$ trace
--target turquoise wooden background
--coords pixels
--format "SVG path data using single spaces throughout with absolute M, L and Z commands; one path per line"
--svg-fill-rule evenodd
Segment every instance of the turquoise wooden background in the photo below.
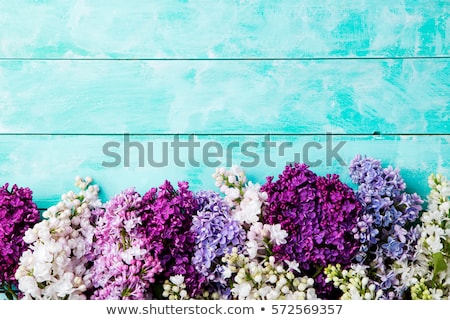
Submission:
M 263 142 L 265 134 L 272 134 L 273 141 L 294 143 L 284 157 L 276 157 L 275 168 L 262 164 L 246 170 L 250 177 L 260 182 L 268 175 L 278 174 L 289 160 L 309 141 L 325 142 L 325 133 L 332 131 L 334 144 L 346 141 L 339 154 L 348 163 L 357 152 L 379 158 L 386 164 L 401 167 L 410 189 L 424 195 L 428 192 L 425 178 L 432 172 L 450 173 L 450 2 L 446 0 L 360 0 L 356 1 L 276 0 L 155 1 L 135 0 L 58 0 L 0 0 L 0 183 L 9 182 L 32 188 L 39 207 L 44 209 L 57 201 L 62 193 L 73 188 L 73 177 L 91 175 L 101 187 L 104 200 L 130 185 L 143 192 L 162 183 L 164 179 L 189 181 L 194 189 L 214 188 L 210 175 L 215 168 L 170 165 L 164 168 L 138 167 L 136 154 L 130 167 L 104 168 L 101 162 L 112 160 L 103 153 L 102 146 L 109 141 L 123 142 L 123 133 L 129 133 L 132 141 L 161 143 L 171 141 L 173 134 L 196 134 L 195 138 L 203 144 L 214 140 L 225 146 L 231 142 Z M 339 173 L 348 183 L 347 168 L 334 161 L 312 169 L 318 174 Z M 325 161 L 323 149 L 311 154 L 311 159 Z M 247 158 L 242 155 L 234 154 L 235 163 Z M 262 148 L 255 150 L 263 158 Z

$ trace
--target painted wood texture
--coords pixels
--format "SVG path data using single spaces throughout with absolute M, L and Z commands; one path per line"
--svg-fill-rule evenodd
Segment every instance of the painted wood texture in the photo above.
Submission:
M 282 133 L 359 133 L 370 134 L 377 132 L 383 134 L 450 133 L 450 58 L 442 59 L 398 60 L 280 61 L 0 61 L 0 132 L 15 133 L 106 133 Z
M 170 141 L 172 133 L 214 133 L 216 136 L 198 136 L 205 141 L 213 139 L 224 145 L 232 139 L 251 141 L 266 133 L 274 133 L 278 142 L 291 141 L 300 147 L 312 139 L 324 139 L 324 132 L 338 133 L 337 140 L 348 141 L 343 150 L 347 162 L 357 153 L 369 154 L 395 166 L 403 167 L 411 188 L 426 195 L 426 175 L 435 171 L 447 172 L 449 128 L 449 1 L 427 0 L 298 1 L 94 1 L 17 0 L 0 2 L 0 180 L 32 187 L 41 208 L 53 204 L 62 192 L 71 188 L 74 175 L 92 175 L 103 188 L 105 199 L 124 188 L 135 185 L 143 192 L 147 187 L 160 184 L 164 178 L 189 180 L 194 188 L 211 187 L 210 168 L 203 166 L 199 168 L 169 166 L 165 168 L 102 167 L 104 143 L 121 137 L 124 132 L 147 134 L 140 140 Z M 260 180 L 267 175 L 280 173 L 285 163 L 284 159 L 274 167 L 260 165 L 247 171 Z M 346 168 L 334 163 L 316 167 L 318 173 L 335 172 L 346 176 Z
M 102 189 L 102 198 L 106 199 L 127 187 L 135 186 L 140 193 L 159 185 L 166 179 L 174 183 L 180 180 L 189 181 L 193 190 L 208 189 L 216 190 L 211 176 L 217 165 L 228 166 L 234 164 L 247 165 L 245 169 L 251 179 L 263 184 L 267 175 L 277 176 L 282 170 L 286 163 L 294 160 L 311 163 L 313 171 L 319 174 L 336 173 L 341 175 L 343 181 L 350 183 L 347 166 L 341 164 L 334 157 L 327 163 L 327 150 L 336 149 L 338 154 L 347 165 L 356 154 L 365 154 L 381 159 L 384 165 L 400 167 L 410 191 L 423 195 L 428 194 L 427 177 L 432 171 L 450 175 L 450 136 L 356 136 L 348 135 L 332 137 L 327 147 L 326 135 L 298 136 L 276 135 L 269 139 L 278 145 L 271 148 L 270 159 L 266 161 L 265 150 L 262 144 L 268 138 L 260 135 L 231 136 L 221 135 L 193 137 L 193 141 L 198 142 L 199 146 L 194 148 L 192 163 L 189 160 L 187 147 L 180 148 L 179 159 L 185 166 L 175 165 L 174 149 L 170 145 L 174 138 L 167 136 L 143 135 L 129 136 L 129 142 L 141 142 L 144 162 L 140 164 L 138 147 L 129 147 L 130 161 L 127 168 L 124 157 L 125 147 L 124 138 L 120 136 L 14 136 L 1 135 L 0 140 L 0 176 L 19 184 L 29 186 L 34 192 L 39 207 L 44 208 L 56 203 L 63 192 L 76 189 L 73 185 L 75 175 L 91 175 Z M 120 143 L 120 147 L 109 149 L 120 155 L 121 163 L 114 167 L 103 167 L 102 162 L 112 162 L 114 159 L 103 152 L 103 145 L 109 142 Z M 218 142 L 222 147 L 223 155 L 206 157 L 204 150 L 205 143 Z M 168 142 L 168 167 L 158 168 L 148 163 L 148 158 L 160 163 L 162 159 L 163 142 Z M 258 164 L 249 162 L 255 162 L 255 157 L 241 152 L 244 143 L 257 143 L 247 150 L 258 155 Z M 279 147 L 283 143 L 289 142 L 293 145 L 281 152 Z M 305 145 L 312 142 L 319 143 L 322 147 L 316 144 L 305 153 Z M 188 136 L 179 136 L 180 141 L 184 142 L 188 141 Z M 208 148 L 209 152 L 215 153 L 216 149 Z M 196 167 L 194 161 L 201 162 Z M 149 148 L 149 141 L 154 144 Z
M 0 56 L 10 58 L 241 58 L 311 58 L 361 56 L 366 57 L 406 57 L 447 55 L 450 49 L 449 0 L 324 0 L 270 0 L 260 1 L 250 0 L 184 1 L 166 0 L 162 1 L 122 0 L 16 0 L 0 2 Z

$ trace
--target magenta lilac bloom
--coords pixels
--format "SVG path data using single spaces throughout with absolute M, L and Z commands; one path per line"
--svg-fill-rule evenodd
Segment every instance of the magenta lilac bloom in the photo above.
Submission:
M 301 271 L 311 276 L 316 276 L 316 289 L 325 299 L 332 286 L 326 284 L 321 270 L 329 264 L 349 265 L 359 249 L 359 242 L 354 239 L 354 232 L 359 212 L 361 207 L 352 189 L 340 181 L 338 175 L 329 175 L 325 177 L 318 176 L 310 170 L 307 165 L 296 163 L 286 167 L 277 181 L 273 181 L 273 177 L 268 177 L 265 185 L 261 189 L 267 192 L 268 197 L 263 217 L 265 223 L 274 224 L 281 224 L 282 229 L 288 232 L 287 243 L 283 245 L 274 246 L 273 251 L 278 260 L 298 261 Z
M 36 223 L 40 220 L 40 215 L 36 205 L 32 199 L 32 191 L 28 188 L 24 188 L 14 185 L 9 190 L 9 184 L 7 183 L 0 188 L 0 280 L 0 286 L 7 286 L 16 285 L 15 272 L 18 266 L 20 257 L 27 247 L 23 239 L 25 232 Z
M 155 255 L 160 262 L 163 271 L 162 275 L 158 278 L 158 283 L 161 284 L 171 276 L 180 275 L 184 276 L 184 280 L 188 294 L 193 297 L 200 293 L 203 284 L 206 280 L 205 276 L 198 273 L 192 263 L 192 259 L 194 254 L 193 249 L 195 245 L 195 233 L 191 230 L 193 217 L 197 211 L 198 205 L 193 193 L 189 190 L 189 186 L 187 182 L 179 182 L 177 191 L 168 180 L 157 189 L 153 188 L 144 195 L 142 200 L 143 212 L 145 235 L 149 242 Z

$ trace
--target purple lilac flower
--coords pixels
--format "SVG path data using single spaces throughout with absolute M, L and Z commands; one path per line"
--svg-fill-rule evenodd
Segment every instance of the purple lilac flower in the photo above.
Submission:
M 96 227 L 94 249 L 94 262 L 91 272 L 92 283 L 96 288 L 91 299 L 105 300 L 110 299 L 139 300 L 151 297 L 150 284 L 155 281 L 155 275 L 161 271 L 160 261 L 153 254 L 152 245 L 146 237 L 145 220 L 142 213 L 142 198 L 134 189 L 130 188 L 112 198 L 105 206 L 105 210 L 98 209 L 94 212 Z
M 24 235 L 27 230 L 40 220 L 40 215 L 36 205 L 32 199 L 32 191 L 28 188 L 23 188 L 13 185 L 10 191 L 8 183 L 0 188 L 0 282 L 0 287 L 5 286 L 11 288 L 12 285 L 18 285 L 15 276 L 15 272 L 18 266 L 21 255 L 28 248 L 23 239 Z
M 193 193 L 189 190 L 189 186 L 187 182 L 178 182 L 178 190 L 175 190 L 168 180 L 157 189 L 153 188 L 145 194 L 142 201 L 143 209 L 143 218 L 146 222 L 144 226 L 146 236 L 156 256 L 159 260 L 163 271 L 157 282 L 161 284 L 171 276 L 180 275 L 184 276 L 184 279 L 189 296 L 193 297 L 200 293 L 203 284 L 206 280 L 206 277 L 198 272 L 192 263 L 193 254 L 193 249 L 195 245 L 195 233 L 191 230 L 193 217 L 198 209 L 198 204 Z
M 419 216 L 423 202 L 417 194 L 409 194 L 405 192 L 406 185 L 398 170 L 391 167 L 383 168 L 380 161 L 367 157 L 357 155 L 352 161 L 349 168 L 350 176 L 355 183 L 359 184 L 357 196 L 362 205 L 362 214 L 355 230 L 357 239 L 362 243 L 356 258 L 358 263 L 370 266 L 376 275 L 375 283 L 384 291 L 384 298 L 401 298 L 405 288 L 399 287 L 399 282 L 393 279 L 392 265 L 397 261 L 403 261 L 412 260 L 415 253 L 414 248 L 419 236 L 418 228 L 414 226 Z
M 321 178 L 309 170 L 307 165 L 297 163 L 287 166 L 277 181 L 273 182 L 273 177 L 268 177 L 267 182 L 261 189 L 267 192 L 268 197 L 263 217 L 264 223 L 273 224 L 281 224 L 282 229 L 288 231 L 287 244 L 274 246 L 273 251 L 278 260 L 298 261 L 302 271 L 309 275 L 319 275 L 315 280 L 318 292 L 325 298 L 332 287 L 325 284 L 325 279 L 321 270 L 329 264 L 335 264 L 348 265 L 358 251 L 359 243 L 354 238 L 354 231 L 357 221 L 357 217 L 361 207 L 352 189 L 340 181 L 338 175 L 329 175 Z
M 230 210 L 228 206 L 218 193 L 210 191 L 200 191 L 195 196 L 199 206 L 197 213 L 193 218 L 193 224 L 191 229 L 195 235 L 194 255 L 192 259 L 192 263 L 197 271 L 208 280 L 205 284 L 205 290 L 220 293 L 222 297 L 230 294 L 226 289 L 226 281 L 223 275 L 224 266 L 222 265 L 221 258 L 230 253 L 235 246 L 239 250 L 243 249 L 245 238 L 245 231 L 237 220 L 233 219 L 230 214 Z

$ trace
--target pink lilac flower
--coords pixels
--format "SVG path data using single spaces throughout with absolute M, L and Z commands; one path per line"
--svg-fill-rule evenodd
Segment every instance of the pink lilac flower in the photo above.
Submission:
M 155 282 L 155 275 L 162 270 L 158 258 L 154 256 L 152 244 L 146 236 L 146 221 L 143 215 L 142 198 L 134 189 L 130 188 L 112 198 L 105 206 L 105 210 L 98 209 L 94 212 L 96 227 L 93 257 L 94 263 L 91 271 L 93 284 L 95 288 L 92 298 L 102 300 L 110 299 L 137 300 L 151 298 L 151 284 Z

